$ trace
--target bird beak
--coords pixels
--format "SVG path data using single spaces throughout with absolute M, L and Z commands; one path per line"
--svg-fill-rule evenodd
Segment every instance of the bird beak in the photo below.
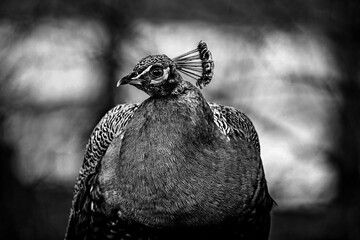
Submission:
M 117 87 L 120 87 L 118 86 L 128 84 L 135 85 L 142 85 L 141 81 L 142 80 L 137 77 L 140 77 L 135 75 L 137 74 L 133 72 L 129 74 L 121 79 L 117 82 Z

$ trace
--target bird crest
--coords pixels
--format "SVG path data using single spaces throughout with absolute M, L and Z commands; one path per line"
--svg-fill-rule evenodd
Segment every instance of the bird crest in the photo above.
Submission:
M 212 79 L 213 75 L 214 65 L 211 52 L 209 51 L 206 42 L 200 41 L 197 46 L 197 48 L 183 54 L 172 59 L 165 55 L 151 55 L 144 58 L 139 61 L 135 66 L 132 73 L 128 75 L 125 79 L 118 82 L 118 86 L 122 84 L 126 83 L 131 80 L 136 80 L 141 76 L 151 71 L 155 65 L 162 66 L 166 70 L 167 67 L 171 65 L 173 66 L 181 73 L 196 80 L 196 84 L 200 89 L 210 83 Z M 158 76 L 152 76 L 155 77 L 161 77 L 160 75 Z M 132 83 L 136 83 L 136 81 L 132 81 Z
M 196 84 L 200 89 L 210 83 L 211 79 L 212 80 L 214 68 L 214 64 L 211 53 L 208 48 L 206 42 L 200 41 L 197 46 L 197 48 L 183 54 L 172 59 L 176 65 L 176 69 L 182 73 L 196 80 Z

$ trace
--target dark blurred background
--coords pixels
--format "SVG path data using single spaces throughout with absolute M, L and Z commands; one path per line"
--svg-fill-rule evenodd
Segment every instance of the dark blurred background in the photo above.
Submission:
M 271 193 L 279 205 L 274 209 L 271 239 L 360 239 L 360 66 L 360 2 L 355 0 L 266 0 L 227 0 L 223 1 L 207 0 L 146 1 L 86 0 L 1 0 L 0 7 L 0 227 L 0 239 L 61 239 L 64 235 L 72 197 L 73 185 L 82 161 L 82 154 L 92 129 L 104 113 L 117 103 L 142 101 L 147 97 L 130 86 L 115 88 L 117 80 L 129 72 L 137 61 L 148 54 L 164 53 L 173 57 L 194 48 L 199 40 L 207 42 L 215 61 L 215 78 L 203 92 L 208 100 L 237 107 L 249 115 L 258 129 L 262 150 L 262 156 Z

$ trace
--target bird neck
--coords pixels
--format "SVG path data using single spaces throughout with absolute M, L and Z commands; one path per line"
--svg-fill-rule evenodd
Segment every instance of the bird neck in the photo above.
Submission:
M 154 130 L 158 128 L 164 129 L 168 133 L 172 133 L 178 136 L 179 129 L 181 132 L 186 133 L 188 129 L 196 130 L 196 132 L 191 132 L 192 137 L 197 133 L 202 133 L 213 130 L 214 123 L 213 118 L 213 114 L 208 104 L 201 93 L 198 88 L 197 88 L 189 82 L 185 81 L 179 81 L 170 94 L 163 96 L 155 96 L 151 97 L 142 103 L 138 113 L 143 116 L 145 115 L 148 117 L 143 119 L 144 120 L 143 124 L 146 125 L 152 124 L 154 126 Z
M 163 96 L 153 96 L 144 101 L 134 115 L 133 120 L 129 122 L 126 133 L 130 137 L 136 135 L 136 138 L 143 138 L 145 142 L 150 142 L 149 137 L 156 141 L 161 135 L 170 142 L 182 142 L 180 138 L 192 136 L 191 137 L 197 138 L 213 130 L 215 126 L 213 119 L 213 114 L 209 106 L 200 91 L 190 83 L 185 81 L 180 81 L 173 90 L 171 94 Z
M 126 167 L 133 168 L 132 170 L 128 169 L 123 174 L 133 171 L 139 171 L 138 167 L 143 165 L 142 169 L 146 169 L 156 175 L 160 174 L 158 166 L 162 166 L 164 174 L 174 171 L 182 166 L 190 166 L 195 163 L 191 156 L 196 151 L 215 139 L 212 135 L 216 126 L 213 120 L 213 115 L 209 106 L 198 89 L 189 83 L 185 82 L 182 85 L 182 93 L 160 97 L 151 97 L 143 102 L 128 124 L 124 134 L 120 155 L 121 160 Z M 143 172 L 146 176 L 150 176 Z

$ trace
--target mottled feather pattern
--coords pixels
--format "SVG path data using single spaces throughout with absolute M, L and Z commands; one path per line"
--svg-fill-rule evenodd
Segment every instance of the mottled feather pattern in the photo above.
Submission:
M 83 164 L 78 177 L 77 183 L 75 186 L 75 195 L 83 185 L 86 178 L 89 174 L 93 173 L 99 161 L 100 161 L 108 146 L 116 135 L 120 134 L 120 133 L 126 125 L 140 104 L 121 104 L 110 110 L 101 120 L 94 129 L 86 148 Z M 260 151 L 260 147 L 257 133 L 250 119 L 245 114 L 234 108 L 214 103 L 208 103 L 214 115 L 214 120 L 220 131 L 227 136 L 237 135 L 241 138 L 250 142 Z
M 87 177 L 94 172 L 98 163 L 106 152 L 107 148 L 116 135 L 121 134 L 121 132 L 131 118 L 133 114 L 139 106 L 139 104 L 121 104 L 111 109 L 101 120 L 94 129 L 86 147 L 83 164 L 80 170 L 76 185 L 75 186 L 75 196 L 81 188 L 82 188 Z
M 260 146 L 258 136 L 254 126 L 251 121 L 246 115 L 235 108 L 214 103 L 209 103 L 209 105 L 214 114 L 214 120 L 216 124 L 219 128 L 221 132 L 225 135 L 229 137 L 235 135 L 236 135 L 245 140 L 251 143 L 260 152 Z

